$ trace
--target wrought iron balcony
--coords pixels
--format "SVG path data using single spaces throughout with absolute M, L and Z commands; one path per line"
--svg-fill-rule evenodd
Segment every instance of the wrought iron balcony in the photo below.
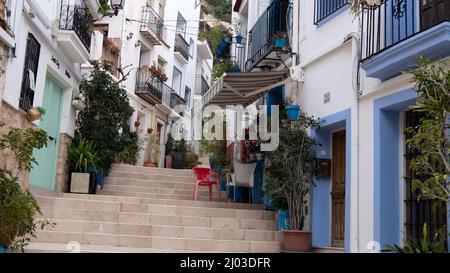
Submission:
M 188 43 L 185 39 L 181 34 L 177 33 L 175 39 L 174 53 L 179 53 L 187 62 L 189 59 L 189 49 L 190 47 Z
M 141 31 L 145 37 L 147 37 L 153 44 L 157 45 L 161 45 L 164 40 L 165 36 L 166 29 L 164 25 L 164 22 L 160 16 L 150 7 L 143 7 L 142 22 L 141 27 Z
M 257 21 L 249 33 L 249 58 L 246 65 L 247 70 L 251 70 L 261 64 L 263 60 L 280 63 L 283 59 L 283 55 L 290 55 L 289 38 L 289 31 L 291 27 L 289 22 L 292 22 L 291 18 L 292 14 L 292 7 L 288 0 L 274 0 Z
M 163 95 L 166 93 L 170 94 L 174 90 L 168 86 L 164 83 L 158 78 L 153 76 L 151 72 L 148 68 L 142 68 L 137 71 L 136 91 L 136 95 L 137 95 L 152 105 L 161 104 L 163 103 Z
M 87 7 L 76 5 L 61 5 L 59 25 L 60 30 L 67 30 L 74 31 L 88 52 L 90 51 L 91 41 L 91 29 L 93 25 L 93 21 L 92 16 Z
M 230 50 L 231 59 L 238 68 L 242 71 L 246 71 L 250 68 L 246 68 L 247 57 L 246 53 L 247 49 L 247 39 L 245 38 L 240 38 L 234 37 L 236 38 L 233 38 Z
M 173 108 L 176 106 L 181 105 L 187 105 L 187 103 L 185 99 L 184 99 L 176 93 L 174 92 L 171 93 L 170 102 L 170 107 Z
M 450 21 L 450 0 L 387 0 L 382 4 L 375 8 L 363 8 L 362 15 L 362 35 L 361 44 L 363 61 L 384 51 L 445 21 Z
M 203 96 L 210 88 L 210 86 L 206 79 L 201 75 L 197 75 L 196 83 L 196 87 L 195 94 Z
M 417 56 L 424 56 L 430 59 L 435 59 L 450 56 L 450 0 L 384 0 L 380 6 L 372 8 L 364 8 L 362 12 L 361 61 L 361 67 L 366 71 L 366 76 L 379 79 L 384 81 L 399 75 L 404 71 L 412 68 L 416 64 Z
M 318 24 L 328 18 L 336 12 L 343 7 L 348 4 L 349 0 L 315 0 L 314 24 Z

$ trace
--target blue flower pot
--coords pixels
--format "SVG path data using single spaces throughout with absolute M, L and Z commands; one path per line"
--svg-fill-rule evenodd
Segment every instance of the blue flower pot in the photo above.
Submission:
M 238 44 L 242 44 L 243 38 L 243 36 L 239 35 L 235 37 L 237 45 Z
M 6 252 L 8 248 L 9 247 L 3 246 L 0 245 L 0 253 L 6 253 Z
M 274 43 L 275 45 L 275 47 L 277 47 L 281 48 L 287 46 L 287 42 L 285 38 L 276 38 Z
M 283 210 L 279 210 L 278 213 L 278 230 L 290 230 L 290 225 L 289 220 L 290 222 L 289 216 L 287 212 Z
M 288 105 L 287 107 L 286 105 L 286 110 L 288 118 L 291 121 L 297 121 L 299 117 L 300 111 L 300 106 L 298 105 Z

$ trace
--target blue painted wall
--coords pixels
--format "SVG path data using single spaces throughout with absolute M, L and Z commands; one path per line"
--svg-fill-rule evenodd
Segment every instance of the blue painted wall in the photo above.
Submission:
M 387 245 L 400 244 L 400 238 L 401 222 L 400 215 L 401 206 L 400 193 L 400 188 L 403 184 L 400 175 L 400 136 L 400 113 L 415 103 L 417 94 L 414 90 L 409 89 L 404 91 L 378 99 L 374 101 L 374 240 L 379 242 L 382 248 Z
M 326 153 L 325 158 L 331 158 L 331 136 L 332 132 L 341 129 L 346 129 L 346 184 L 345 217 L 345 251 L 349 253 L 350 241 L 350 213 L 351 201 L 350 197 L 351 187 L 351 109 L 342 111 L 321 119 L 325 122 L 321 129 L 312 132 L 312 136 L 322 142 L 323 147 L 321 147 Z M 329 179 L 316 180 L 316 186 L 312 188 L 311 199 L 311 215 L 313 238 L 313 246 L 330 246 L 331 244 L 331 180 Z M 320 147 L 318 155 L 320 158 Z

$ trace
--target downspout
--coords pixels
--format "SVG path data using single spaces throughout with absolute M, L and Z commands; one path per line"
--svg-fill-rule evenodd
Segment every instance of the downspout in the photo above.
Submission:
M 351 168 L 351 189 L 350 230 L 350 252 L 359 252 L 359 227 L 360 229 L 359 220 L 359 144 L 359 100 L 361 92 L 359 77 L 359 73 L 360 67 L 359 63 L 360 59 L 360 34 L 356 32 L 352 32 L 347 37 L 348 39 L 352 39 L 352 49 L 354 64 L 357 68 L 355 78 L 356 76 L 356 89 L 354 85 L 354 95 L 352 99 L 351 122 L 351 160 L 353 168 Z M 355 204 L 351 202 L 357 202 Z

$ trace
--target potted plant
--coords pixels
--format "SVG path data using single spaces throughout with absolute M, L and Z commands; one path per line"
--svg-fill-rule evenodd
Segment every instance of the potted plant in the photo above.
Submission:
M 283 247 L 285 251 L 306 252 L 311 249 L 312 239 L 312 234 L 309 230 L 304 230 L 305 210 L 307 203 L 306 197 L 309 193 L 317 169 L 315 148 L 319 143 L 308 135 L 308 129 L 317 129 L 321 126 L 319 121 L 302 114 L 299 120 L 293 127 L 282 129 L 280 133 L 280 141 L 279 148 L 275 151 L 268 154 L 271 164 L 267 177 L 266 192 L 275 205 L 275 209 L 280 210 L 287 210 L 289 226 L 292 230 L 283 230 Z
M 97 169 L 98 158 L 94 148 L 92 144 L 84 140 L 79 140 L 75 139 L 68 147 L 69 168 L 71 172 L 70 187 L 70 192 L 75 193 L 86 194 L 90 194 L 95 193 L 96 186 L 95 183 L 95 176 Z
M 45 113 L 46 112 L 44 108 L 40 107 L 33 107 L 28 110 L 26 117 L 29 122 L 32 122 L 37 120 L 41 118 Z
M 48 226 L 54 226 L 46 220 L 35 220 L 41 213 L 40 209 L 33 195 L 28 191 L 22 188 L 19 182 L 19 177 L 23 171 L 29 172 L 32 168 L 32 164 L 37 161 L 33 156 L 33 150 L 41 149 L 47 145 L 48 141 L 48 136 L 44 130 L 31 128 L 26 130 L 11 128 L 7 134 L 0 134 L 0 152 L 9 152 L 16 157 L 13 159 L 18 166 L 12 170 L 0 165 L 0 254 L 9 250 L 21 250 L 28 245 L 31 237 L 35 237 L 35 232 L 39 229 L 43 229 Z M 0 123 L 0 130 L 4 125 Z
M 300 106 L 296 104 L 295 103 L 293 98 L 287 98 L 285 102 L 285 107 L 288 119 L 291 121 L 297 121 L 299 117 L 300 111 Z
M 173 166 L 173 160 L 174 144 L 174 140 L 171 134 L 169 134 L 166 142 L 165 153 L 166 154 L 165 161 L 166 168 L 172 168 Z
M 146 153 L 146 158 L 144 163 L 144 167 L 153 167 L 151 168 L 157 167 L 157 163 L 159 159 L 160 155 L 159 135 L 153 132 L 152 133 L 148 135 Z

